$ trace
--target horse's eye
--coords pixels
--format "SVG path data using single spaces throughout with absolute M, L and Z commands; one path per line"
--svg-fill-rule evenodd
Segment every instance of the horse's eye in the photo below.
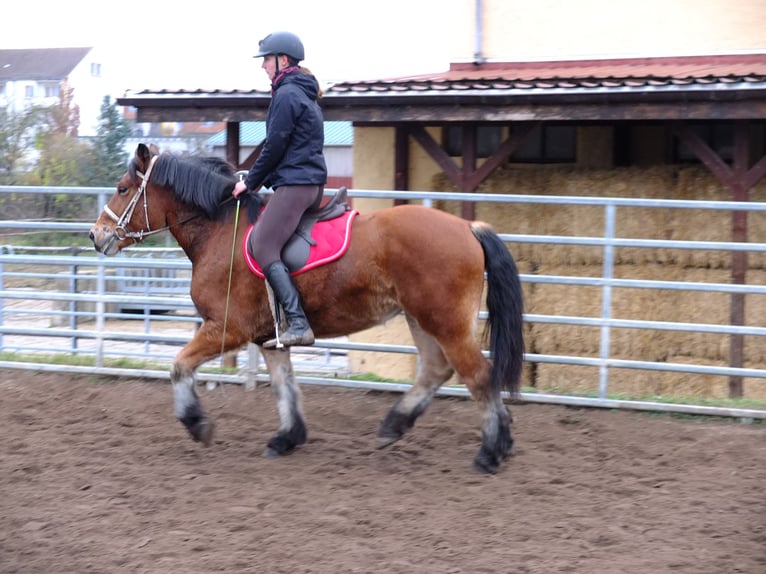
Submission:
M 124 194 L 128 191 L 128 187 L 118 187 L 118 190 L 117 190 L 120 195 Z

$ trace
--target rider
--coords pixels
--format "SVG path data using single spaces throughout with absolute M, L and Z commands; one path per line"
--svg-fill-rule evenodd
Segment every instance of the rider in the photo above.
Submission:
M 253 256 L 261 266 L 277 300 L 284 310 L 289 324 L 288 330 L 279 337 L 279 341 L 285 346 L 314 344 L 314 334 L 307 320 L 300 297 L 287 268 L 281 260 L 281 250 L 296 229 L 302 215 L 307 211 L 320 206 L 327 177 L 327 170 L 323 152 L 324 140 L 323 117 L 318 101 L 320 90 L 317 79 L 306 69 L 298 65 L 304 58 L 304 47 L 298 36 L 289 32 L 274 32 L 259 42 L 259 50 L 255 57 L 263 57 L 262 67 L 271 80 L 272 96 L 266 119 L 267 136 L 262 151 L 243 182 L 238 182 L 233 191 L 235 198 L 244 192 L 255 192 L 263 185 L 274 188 L 274 193 L 253 229 Z M 265 347 L 276 347 L 277 339 L 265 342 Z

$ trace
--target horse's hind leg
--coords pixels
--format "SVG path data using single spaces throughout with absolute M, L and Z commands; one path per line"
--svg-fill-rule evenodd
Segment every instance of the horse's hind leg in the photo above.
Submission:
M 422 330 L 415 320 L 408 315 L 407 320 L 416 346 L 419 352 L 419 360 L 417 377 L 413 385 L 392 407 L 383 421 L 378 432 L 379 446 L 383 447 L 391 444 L 397 440 L 414 425 L 415 421 L 426 409 L 439 387 L 451 377 L 453 371 L 436 340 Z
M 481 447 L 474 460 L 474 465 L 479 472 L 496 473 L 503 460 L 510 455 L 513 444 L 511 433 L 511 416 L 501 397 L 500 389 L 492 387 L 490 374 L 491 364 L 483 355 L 479 346 L 472 336 L 460 342 L 454 340 L 444 351 L 458 374 L 460 380 L 469 390 L 472 396 L 478 403 L 483 412 L 482 435 Z
M 474 465 L 478 471 L 490 473 L 496 473 L 502 461 L 506 459 L 511 453 L 513 442 L 511 431 L 511 417 L 510 412 L 503 402 L 498 391 L 484 401 L 480 401 L 483 405 L 484 412 L 482 428 L 482 440 L 481 447 L 474 460 Z
M 286 454 L 292 452 L 296 447 L 305 443 L 307 439 L 307 433 L 302 408 L 302 399 L 300 389 L 295 381 L 290 356 L 289 346 L 282 349 L 272 349 L 260 348 L 269 373 L 272 387 L 277 403 L 280 420 L 279 430 L 269 441 L 265 453 L 268 457 Z

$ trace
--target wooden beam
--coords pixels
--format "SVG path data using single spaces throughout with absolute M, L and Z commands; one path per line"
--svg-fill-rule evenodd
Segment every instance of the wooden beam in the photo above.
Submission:
M 482 103 L 459 103 L 446 100 L 436 103 L 421 103 L 413 99 L 405 101 L 390 98 L 382 103 L 366 99 L 363 103 L 341 104 L 327 96 L 321 101 L 325 120 L 351 121 L 395 125 L 402 122 L 437 123 L 464 122 L 484 123 L 490 122 L 553 121 L 619 121 L 728 120 L 757 120 L 766 117 L 766 100 L 757 98 L 726 101 L 621 101 L 605 98 L 587 102 L 578 101 L 520 98 L 503 100 L 488 98 Z M 141 122 L 262 121 L 266 119 L 267 108 L 248 104 L 246 99 L 236 105 L 225 102 L 218 103 L 215 98 L 209 96 L 203 99 L 170 105 L 162 100 L 135 101 L 130 104 L 136 108 L 136 121 Z
M 766 156 L 762 157 L 754 166 L 750 168 L 750 138 L 749 121 L 739 121 L 735 123 L 733 166 L 729 166 L 695 133 L 686 125 L 680 122 L 673 122 L 672 127 L 677 135 L 731 192 L 733 201 L 744 202 L 749 201 L 749 191 L 766 173 Z M 734 250 L 731 254 L 731 284 L 745 284 L 747 271 L 747 252 Z M 732 214 L 731 241 L 745 243 L 748 239 L 748 223 L 747 212 L 734 210 Z M 741 293 L 733 293 L 730 297 L 730 325 L 741 326 L 745 324 L 745 295 Z M 744 367 L 744 335 L 730 335 L 729 365 L 733 367 Z M 729 397 L 734 398 L 742 398 L 744 391 L 743 377 L 732 375 L 729 379 Z
M 394 169 L 394 190 L 409 190 L 409 129 L 406 125 L 397 125 L 395 129 L 395 141 L 394 158 L 395 162 Z M 394 201 L 395 205 L 407 204 L 407 200 L 398 199 Z
M 240 124 L 237 122 L 226 122 L 226 135 L 225 148 L 226 160 L 237 169 L 240 169 L 239 161 L 240 149 Z
M 456 187 L 460 190 L 462 183 L 462 172 L 446 152 L 432 137 L 421 124 L 410 127 L 410 134 L 442 169 Z
M 474 192 L 479 184 L 471 177 L 475 173 L 478 153 L 477 146 L 477 126 L 473 125 L 467 125 L 462 127 L 462 169 L 461 184 L 459 188 L 459 192 Z M 461 204 L 461 216 L 465 219 L 470 221 L 475 220 L 475 202 L 462 201 Z
M 250 169 L 254 164 L 262 151 L 265 144 L 265 139 L 257 146 L 241 164 L 240 169 Z
M 446 152 L 428 133 L 423 125 L 419 125 L 409 128 L 409 132 L 443 170 L 460 192 L 471 193 L 511 156 L 527 137 L 539 124 L 526 122 L 521 127 L 513 131 L 509 136 L 477 170 L 478 143 L 477 138 L 477 126 L 473 125 L 464 126 L 462 134 L 462 168 L 458 167 L 452 159 Z M 466 219 L 475 220 L 475 204 L 471 202 L 463 202 L 461 206 L 461 215 Z
M 499 167 L 505 163 L 510 157 L 515 152 L 534 129 L 539 126 L 539 122 L 525 123 L 511 133 L 491 155 L 471 176 L 469 186 L 472 186 L 472 192 Z
M 570 103 L 520 102 L 492 105 L 489 98 L 486 105 L 469 104 L 459 105 L 420 105 L 401 103 L 397 105 L 360 105 L 331 107 L 324 103 L 323 112 L 326 120 L 350 121 L 393 125 L 402 122 L 411 122 L 428 124 L 461 122 L 486 123 L 504 123 L 532 121 L 649 121 L 756 120 L 766 117 L 766 101 L 716 102 L 712 101 L 647 103 L 643 102 L 620 102 Z
M 743 202 L 748 201 L 749 189 L 746 185 L 745 181 L 749 166 L 750 152 L 748 126 L 742 122 L 738 122 L 735 127 L 734 139 L 733 178 L 730 187 L 732 191 L 734 201 Z M 733 251 L 731 255 L 732 262 L 731 279 L 732 284 L 745 284 L 748 254 L 742 251 Z M 732 240 L 736 242 L 748 242 L 748 220 L 746 211 L 732 211 Z M 730 325 L 745 325 L 745 295 L 741 293 L 733 293 L 730 298 Z M 744 367 L 744 335 L 730 335 L 729 364 L 734 367 Z M 744 382 L 742 376 L 730 376 L 729 381 L 729 398 L 742 398 L 744 391 Z
M 715 176 L 720 181 L 729 188 L 733 185 L 736 179 L 732 170 L 720 156 L 713 150 L 708 145 L 699 135 L 689 128 L 687 124 L 683 122 L 673 122 L 669 125 L 679 138 Z
M 766 176 L 766 156 L 760 158 L 747 172 L 743 177 L 744 185 L 749 189 L 756 186 L 760 180 Z

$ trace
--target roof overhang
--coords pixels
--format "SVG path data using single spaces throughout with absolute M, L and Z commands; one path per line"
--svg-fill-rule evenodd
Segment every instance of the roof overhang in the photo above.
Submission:
M 766 118 L 766 54 L 705 57 L 524 63 L 453 64 L 448 72 L 398 79 L 338 83 L 329 88 L 321 101 L 325 120 L 353 121 L 358 124 L 391 125 L 408 122 L 436 124 L 457 122 L 486 123 L 517 121 L 580 121 L 759 120 Z M 136 107 L 138 122 L 179 121 L 183 122 L 214 121 L 241 122 L 265 119 L 271 93 L 256 91 L 147 91 L 126 94 L 117 104 Z

